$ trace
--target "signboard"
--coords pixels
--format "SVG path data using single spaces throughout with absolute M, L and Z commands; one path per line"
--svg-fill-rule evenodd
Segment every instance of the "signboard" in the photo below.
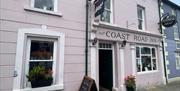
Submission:
M 97 91 L 97 88 L 95 82 L 92 78 L 85 76 L 81 84 L 79 91 Z
M 175 23 L 176 25 L 177 20 L 176 22 L 176 17 L 173 15 L 168 15 L 164 17 L 163 17 L 161 22 L 164 27 L 170 27 L 174 25 Z
M 104 12 L 104 6 L 105 0 L 96 0 L 94 1 L 95 9 L 95 17 L 96 17 Z
M 160 36 L 161 38 L 160 34 L 159 37 L 154 37 L 149 35 L 139 34 L 137 32 L 131 33 L 119 31 L 115 31 L 106 29 L 101 29 L 97 31 L 97 38 L 100 39 L 104 39 L 114 41 L 122 41 L 126 40 L 128 42 L 137 43 L 141 43 L 150 44 L 159 45 L 161 41 L 161 40 Z

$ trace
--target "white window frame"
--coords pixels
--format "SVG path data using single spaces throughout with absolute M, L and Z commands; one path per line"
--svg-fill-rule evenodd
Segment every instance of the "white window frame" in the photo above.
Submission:
M 146 23 L 145 18 L 145 8 L 139 5 L 137 5 L 137 14 L 138 24 L 139 25 L 139 20 L 143 21 L 142 22 L 142 29 L 139 29 L 139 26 L 138 26 L 138 30 L 146 30 L 145 29 L 145 21 Z M 142 10 L 142 19 L 138 17 L 138 11 L 139 9 Z
M 176 49 L 180 49 L 178 46 L 179 43 L 180 45 L 180 41 L 176 41 Z
M 112 24 L 113 22 L 113 0 L 110 0 L 110 9 L 106 9 L 105 7 L 104 11 L 106 11 L 110 12 L 110 16 L 109 19 L 110 17 L 110 22 L 104 21 L 103 22 L 100 18 L 100 22 L 103 23 L 108 23 Z M 101 14 L 100 17 L 101 19 Z
M 178 53 L 175 53 L 176 61 L 176 69 L 179 70 L 180 70 L 180 52 L 176 52 Z M 178 62 L 179 60 L 179 64 L 177 64 Z
M 136 65 L 137 63 L 137 59 L 140 59 L 138 60 L 142 61 L 141 58 L 142 55 L 145 56 L 151 56 L 151 66 L 153 67 L 152 64 L 153 66 L 152 62 L 153 64 L 153 59 L 156 59 L 156 71 L 155 69 L 154 71 L 152 67 L 152 70 L 148 71 L 143 71 L 137 72 L 137 70 L 136 71 L 138 74 L 144 74 L 148 73 L 157 72 L 158 70 L 158 62 L 157 61 L 158 61 L 157 57 L 158 59 L 157 55 L 158 57 L 157 52 L 157 48 L 153 46 L 148 46 L 140 45 L 135 46 L 140 48 L 139 52 L 140 54 L 140 58 L 138 58 L 136 56 Z M 142 47 L 146 47 L 150 48 L 150 54 L 145 54 L 141 54 L 141 49 Z M 155 48 L 155 55 L 157 56 L 153 57 L 152 56 L 152 48 Z M 140 65 L 142 66 L 142 64 Z M 142 63 L 143 62 L 141 62 L 141 63 Z M 137 66 L 136 68 L 137 69 Z M 142 68 L 143 67 L 141 67 L 141 68 Z
M 179 32 L 177 24 L 176 24 L 173 26 L 174 30 L 174 40 L 180 40 L 179 37 Z
M 47 61 L 52 61 L 53 62 L 52 66 L 53 64 L 52 68 L 53 67 L 52 69 L 53 73 L 53 84 L 55 84 L 55 81 L 57 77 L 55 75 L 57 60 L 57 40 L 53 39 L 42 38 L 38 38 L 30 37 L 31 38 L 27 38 L 27 46 L 26 50 L 27 48 L 26 55 L 26 60 L 25 67 L 26 65 L 25 70 L 25 75 L 28 75 L 29 74 L 28 70 L 29 72 L 29 62 L 41 62 L 44 61 L 42 62 Z M 30 60 L 30 52 L 31 40 L 44 41 L 52 41 L 54 43 L 53 50 L 53 59 L 49 60 L 51 59 L 47 60 Z M 24 83 L 24 87 L 27 86 L 28 79 L 25 77 L 24 80 L 25 78 Z
M 64 47 L 65 35 L 62 33 L 57 32 L 49 30 L 43 29 L 19 29 L 18 34 L 17 44 L 16 53 L 15 71 L 14 73 L 17 74 L 14 78 L 13 91 L 43 91 L 56 90 L 60 90 L 64 88 L 63 80 L 64 66 Z M 26 60 L 26 55 L 27 47 L 26 49 L 28 37 L 48 38 L 57 39 L 57 60 L 59 63 L 56 69 L 58 73 L 54 73 L 57 75 L 58 75 L 56 79 L 56 83 L 50 86 L 43 87 L 37 88 L 23 88 L 24 82 L 25 66 L 24 67 L 25 63 L 23 60 Z
M 54 8 L 52 12 L 57 12 L 58 10 L 57 11 L 58 4 L 58 0 L 54 0 Z M 35 0 L 31 0 L 31 8 L 33 8 L 40 9 L 35 7 L 34 8 Z M 39 9 L 42 10 L 49 11 L 51 10 Z

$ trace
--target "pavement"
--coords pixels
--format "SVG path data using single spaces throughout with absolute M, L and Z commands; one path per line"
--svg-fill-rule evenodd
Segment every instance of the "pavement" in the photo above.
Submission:
M 180 91 L 180 81 L 176 82 L 174 82 L 166 84 L 167 85 L 159 86 L 152 88 L 140 90 L 137 91 Z

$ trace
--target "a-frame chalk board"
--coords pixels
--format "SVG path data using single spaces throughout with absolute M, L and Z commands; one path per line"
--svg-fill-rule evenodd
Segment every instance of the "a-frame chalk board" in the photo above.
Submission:
M 86 76 L 84 77 L 79 90 L 80 91 L 97 91 L 97 90 L 95 82 L 92 78 Z M 95 89 L 96 89 L 96 90 L 95 90 Z

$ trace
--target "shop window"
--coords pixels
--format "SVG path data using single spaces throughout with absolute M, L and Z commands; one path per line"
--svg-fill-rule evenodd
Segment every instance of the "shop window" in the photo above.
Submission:
M 106 0 L 105 2 L 105 6 L 104 11 L 101 15 L 100 17 L 102 18 L 100 18 L 102 22 L 104 22 L 111 23 L 112 21 L 112 0 Z
M 36 8 L 44 10 L 53 11 L 57 11 L 57 0 L 31 0 L 31 6 L 34 8 Z
M 176 69 L 179 70 L 180 70 L 180 52 L 177 52 L 176 55 Z
M 145 30 L 145 9 L 141 6 L 138 5 L 137 8 L 138 22 L 138 29 L 141 30 Z
M 64 34 L 48 30 L 38 29 L 20 29 L 18 35 L 16 56 L 15 73 L 14 82 L 13 90 L 17 90 L 19 91 L 20 89 L 24 90 L 33 91 L 42 91 L 46 90 L 50 91 L 59 90 L 63 89 L 63 80 L 64 60 Z M 39 82 L 37 83 L 32 83 L 34 82 Z M 36 84 L 36 88 L 34 84 Z
M 152 47 L 137 46 L 136 49 L 136 62 L 137 72 L 145 72 L 157 70 L 157 63 L 156 52 L 156 48 Z

